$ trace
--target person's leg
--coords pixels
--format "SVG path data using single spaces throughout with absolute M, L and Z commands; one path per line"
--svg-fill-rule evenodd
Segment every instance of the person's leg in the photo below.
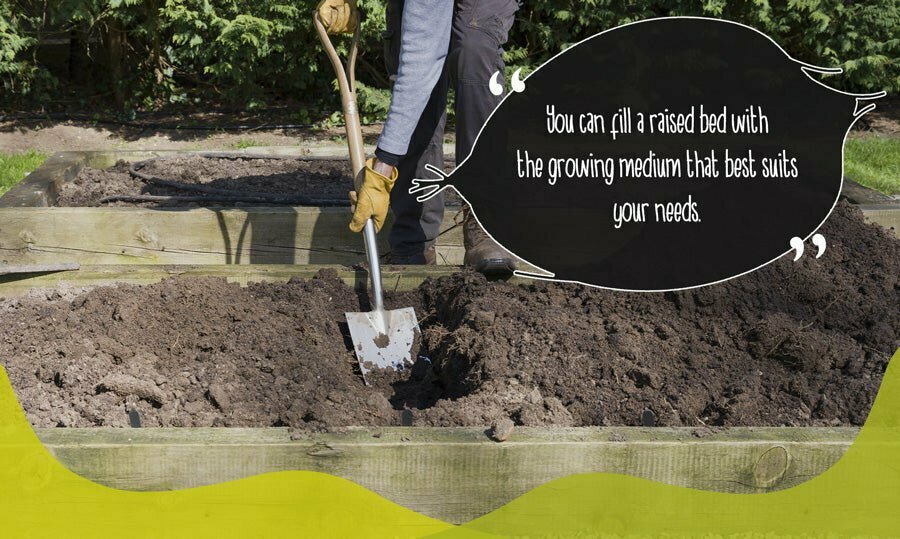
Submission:
M 395 218 L 389 237 L 391 249 L 390 262 L 401 264 L 435 264 L 434 244 L 439 234 L 444 214 L 444 198 L 442 193 L 423 203 L 417 201 L 416 196 L 408 193 L 414 178 L 426 178 L 434 176 L 424 168 L 427 163 L 443 168 L 443 130 L 446 114 L 447 85 L 444 79 L 435 90 L 414 132 L 407 155 L 402 158 L 398 165 L 399 174 L 391 195 L 391 206 Z
M 417 202 L 416 197 L 407 193 L 414 178 L 426 178 L 432 175 L 423 167 L 428 164 L 443 168 L 443 138 L 449 82 L 445 73 L 437 84 L 413 134 L 408 152 L 398 164 L 399 175 L 391 195 L 391 206 L 395 219 L 389 235 L 391 250 L 389 262 L 405 264 L 435 264 L 434 243 L 439 233 L 444 213 L 444 202 L 443 193 L 423 203 Z M 402 0 L 387 0 L 387 28 L 384 34 L 386 67 L 390 76 L 396 75 L 399 61 L 399 52 Z
M 468 155 L 479 131 L 503 96 L 494 96 L 489 87 L 489 81 L 493 73 L 499 71 L 502 85 L 505 65 L 502 56 L 502 46 L 507 40 L 519 3 L 515 0 L 458 0 L 451 39 L 451 50 L 448 60 L 448 69 L 451 81 L 456 93 L 455 109 L 456 117 L 456 157 L 460 161 Z
M 458 0 L 454 18 L 450 53 L 447 60 L 450 79 L 456 93 L 455 109 L 456 115 L 456 157 L 458 163 L 467 157 L 480 130 L 501 99 L 490 91 L 489 82 L 492 74 L 499 71 L 501 85 L 505 66 L 502 57 L 502 46 L 506 41 L 519 6 L 517 0 Z M 490 239 L 471 215 L 469 210 L 465 207 L 463 229 L 466 252 L 465 263 L 480 272 L 491 275 L 510 275 L 516 268 L 515 258 Z

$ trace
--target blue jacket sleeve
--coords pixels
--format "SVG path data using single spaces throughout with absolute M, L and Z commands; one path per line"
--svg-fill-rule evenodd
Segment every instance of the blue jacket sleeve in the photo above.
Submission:
M 414 130 L 441 75 L 448 52 L 451 32 L 454 2 L 450 0 L 405 0 L 402 14 L 400 62 L 396 81 L 393 88 L 391 102 L 384 128 L 378 142 L 378 147 L 388 153 L 405 156 Z

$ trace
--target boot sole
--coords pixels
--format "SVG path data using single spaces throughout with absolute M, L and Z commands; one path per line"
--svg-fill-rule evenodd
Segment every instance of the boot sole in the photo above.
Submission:
M 489 277 L 511 277 L 514 273 L 516 266 L 515 261 L 508 259 L 488 259 L 479 261 L 474 267 L 475 271 Z

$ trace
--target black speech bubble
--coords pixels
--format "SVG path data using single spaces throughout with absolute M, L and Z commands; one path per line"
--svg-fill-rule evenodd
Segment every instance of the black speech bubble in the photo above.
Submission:
M 664 291 L 703 286 L 738 276 L 763 266 L 788 253 L 792 236 L 807 238 L 819 228 L 837 203 L 842 183 L 842 144 L 853 122 L 875 105 L 859 108 L 859 101 L 884 94 L 852 95 L 834 90 L 813 79 L 811 73 L 839 73 L 839 69 L 822 69 L 793 59 L 763 33 L 737 23 L 707 18 L 681 17 L 646 20 L 602 32 L 567 49 L 526 77 L 526 90 L 506 96 L 483 127 L 469 156 L 448 176 L 416 180 L 410 192 L 425 200 L 451 184 L 472 207 L 476 218 L 494 239 L 522 259 L 547 272 L 552 279 L 628 291 Z M 686 148 L 705 154 L 714 149 L 722 163 L 726 148 L 732 156 L 753 152 L 760 173 L 762 157 L 775 158 L 783 148 L 799 170 L 796 178 L 713 179 L 683 178 L 633 180 L 620 178 L 608 186 L 602 178 L 573 179 L 564 175 L 552 186 L 546 178 L 548 158 L 647 157 L 651 149 L 658 158 L 680 158 L 684 177 Z M 695 134 L 621 134 L 613 141 L 609 134 L 613 114 L 622 106 L 631 107 L 633 130 L 637 112 L 688 113 L 693 105 L 697 122 L 700 104 L 706 112 L 736 112 L 760 106 L 768 120 L 769 134 L 700 134 L 700 123 L 694 123 Z M 655 203 L 686 203 L 690 196 L 701 222 L 655 222 Z M 642 223 L 626 223 L 617 228 L 611 214 L 614 203 L 647 202 L 654 218 Z M 545 159 L 545 179 L 522 179 L 517 172 L 517 149 Z M 574 134 L 547 134 L 547 106 L 553 104 L 557 112 L 574 114 Z M 605 116 L 607 135 L 579 134 L 579 114 L 589 112 Z

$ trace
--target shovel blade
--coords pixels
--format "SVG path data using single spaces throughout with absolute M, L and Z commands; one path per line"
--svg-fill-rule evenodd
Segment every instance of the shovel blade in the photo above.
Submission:
M 413 364 L 412 347 L 420 330 L 418 324 L 414 309 L 410 307 L 395 310 L 345 313 L 357 359 L 364 378 L 372 369 L 390 369 L 401 370 Z

